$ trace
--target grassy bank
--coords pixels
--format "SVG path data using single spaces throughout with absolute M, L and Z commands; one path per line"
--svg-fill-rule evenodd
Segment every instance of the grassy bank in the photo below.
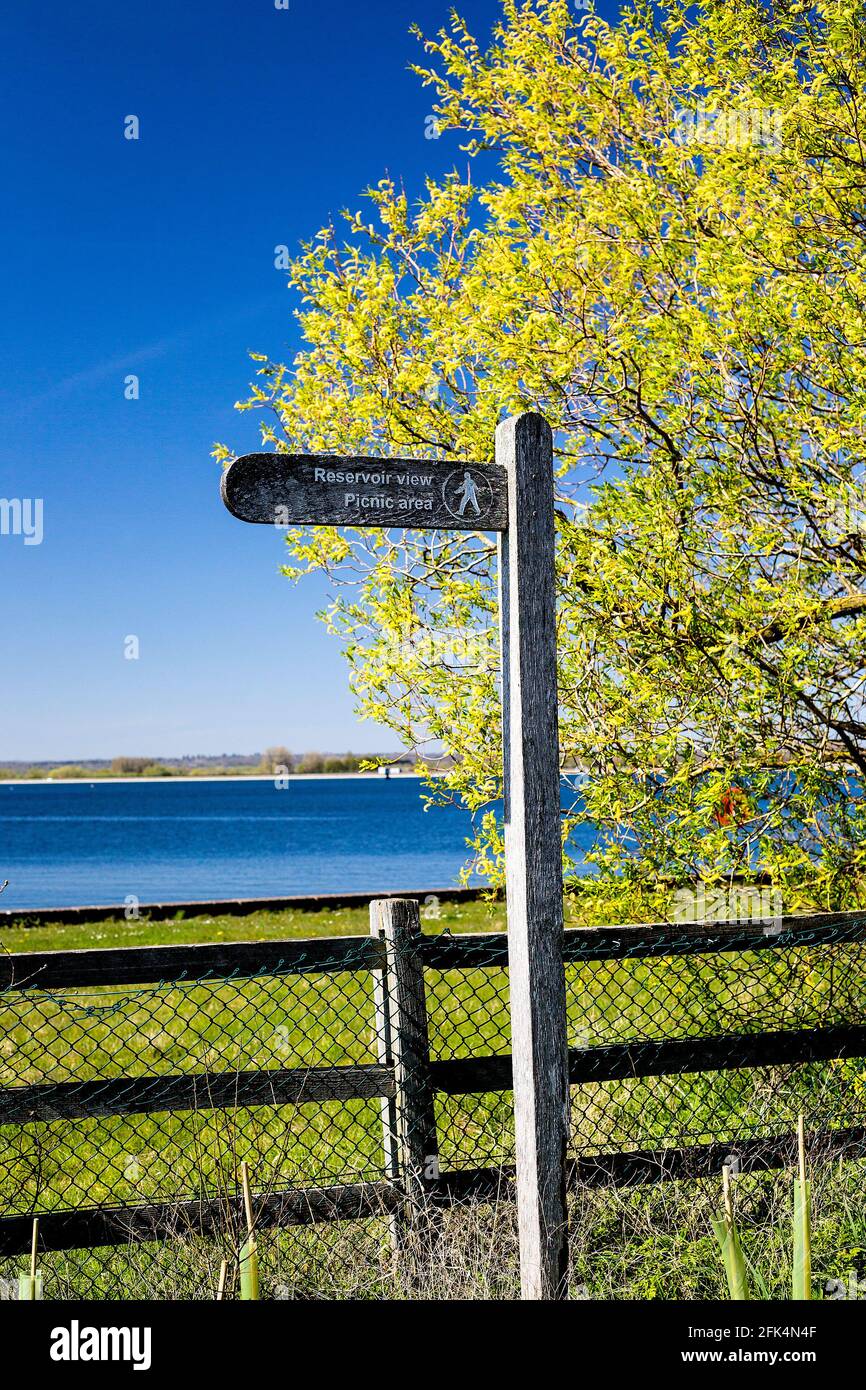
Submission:
M 31 927 L 26 925 L 26 912 L 19 920 L 0 925 L 0 950 L 15 952 L 183 944 L 224 941 L 274 940 L 364 934 L 369 931 L 369 911 L 364 907 L 316 911 L 296 910 L 255 912 L 248 915 L 182 915 L 170 920 L 150 921 L 144 913 L 139 919 L 125 920 L 121 912 L 116 918 L 91 922 L 47 922 Z M 422 924 L 425 932 L 505 930 L 505 906 L 480 902 L 450 903 L 444 898 L 440 901 L 422 902 Z

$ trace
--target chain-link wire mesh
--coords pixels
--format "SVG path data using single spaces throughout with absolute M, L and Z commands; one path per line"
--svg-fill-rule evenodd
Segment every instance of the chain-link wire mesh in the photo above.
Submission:
M 866 1024 L 866 928 L 849 921 L 845 934 L 863 932 L 862 939 L 841 939 L 837 928 L 820 929 L 796 943 L 789 932 L 759 937 L 748 931 L 732 935 L 728 948 L 700 954 L 694 933 L 661 937 L 647 954 L 600 960 L 587 933 L 570 935 L 566 973 L 569 1045 L 582 1053 L 582 1082 L 572 1087 L 572 1136 L 576 1155 L 718 1143 L 791 1134 L 802 1112 L 810 1129 L 837 1129 L 866 1122 L 866 1065 L 860 1056 L 807 1060 L 810 1043 L 820 1054 L 835 1028 L 852 1029 Z M 593 1070 L 602 1071 L 611 1061 L 607 1048 L 630 1048 L 619 1070 L 655 1068 L 660 1074 L 592 1081 Z M 747 1066 L 724 1066 L 744 1052 L 750 1057 Z
M 433 1080 L 438 1165 L 426 1178 L 514 1164 L 512 1105 L 507 1077 L 510 1037 L 506 938 L 495 934 L 474 938 L 424 937 L 415 952 L 430 1058 L 413 1047 L 410 1070 L 397 1089 L 400 1021 L 406 990 L 382 959 L 371 969 L 369 938 L 335 941 L 331 960 L 320 942 L 315 961 L 253 973 L 183 977 L 152 985 L 44 988 L 35 980 L 0 992 L 0 1218 L 103 1211 L 130 1213 L 130 1239 L 102 1249 L 96 1239 L 43 1256 L 47 1293 L 62 1296 L 212 1297 L 222 1257 L 235 1262 L 239 1243 L 238 1170 L 248 1164 L 258 1210 L 276 1212 L 259 1234 L 265 1291 L 272 1296 L 382 1296 L 393 1289 L 396 1207 L 373 1198 L 401 1181 L 403 1106 Z M 827 1131 L 866 1125 L 866 1068 L 855 1030 L 866 1022 L 866 921 L 850 920 L 841 928 L 756 939 L 754 931 L 702 943 L 697 933 L 569 931 L 566 935 L 567 1020 L 572 1070 L 572 1154 L 578 1160 L 788 1135 L 803 1111 L 810 1129 Z M 364 1216 L 292 1225 L 273 1203 L 280 1195 L 374 1184 Z M 505 1079 L 452 1093 L 435 1087 L 441 1065 L 498 1058 L 506 1064 Z M 448 1212 L 454 1237 L 468 1246 L 488 1240 L 468 1219 Z M 204 1235 L 187 1205 L 192 1201 L 216 1203 L 216 1216 Z M 13 1276 L 21 1261 L 4 1260 L 0 1275 Z M 495 1268 L 484 1287 L 498 1288 Z
M 161 1244 L 138 1241 L 121 1251 L 64 1251 L 45 1256 L 48 1294 L 76 1288 L 79 1295 L 110 1287 L 119 1270 L 147 1297 L 151 1287 L 179 1287 L 184 1260 L 192 1289 L 208 1286 L 217 1248 L 235 1258 L 241 1234 L 230 1201 L 237 1198 L 239 1165 L 246 1161 L 259 1199 L 282 1192 L 383 1179 L 381 1102 L 374 1094 L 280 1104 L 279 1077 L 291 1072 L 302 1087 L 323 1070 L 327 1081 L 335 1068 L 375 1066 L 380 1058 L 382 1024 L 374 1006 L 374 972 L 355 967 L 343 941 L 332 962 L 302 973 L 273 972 L 169 981 L 146 987 L 108 986 L 64 989 L 8 988 L 0 996 L 0 1215 L 44 1218 L 48 1213 L 119 1208 L 137 1212 L 154 1207 L 154 1229 L 164 1232 L 166 1205 L 199 1199 L 226 1200 L 221 1236 L 216 1245 L 197 1239 L 192 1219 L 179 1204 L 173 1217 L 177 1263 Z M 351 1232 L 329 1224 L 261 1235 L 262 1250 L 274 1252 L 272 1291 L 301 1278 L 320 1288 L 338 1283 L 333 1250 L 356 1263 L 360 1247 L 371 1270 L 389 1265 L 387 1221 L 374 1215 Z M 175 1088 L 182 1078 L 195 1078 L 182 1097 Z
M 16 1086 L 40 1086 L 34 1121 L 4 1128 L 0 1180 L 0 1199 L 6 1212 L 38 1212 L 69 1205 L 113 1205 L 222 1193 L 244 1159 L 256 1172 L 261 1185 L 308 1186 L 380 1176 L 379 1113 L 375 1099 L 210 1109 L 214 1087 L 248 1071 L 262 1073 L 261 1096 L 268 1098 L 268 1072 L 377 1061 L 371 975 L 366 971 L 170 982 L 149 989 L 21 990 L 0 995 L 0 1080 L 5 1088 L 4 1111 L 11 1111 Z M 149 1113 L 62 1116 L 62 1109 L 125 1104 L 124 1084 L 138 1078 L 155 1080 L 145 1093 Z M 157 1080 L 185 1074 L 201 1076 L 193 1109 L 152 1110 L 161 1091 Z M 141 1092 L 128 1085 L 129 1103 Z
M 440 970 L 426 969 L 425 976 L 431 1062 L 444 1062 L 481 1055 L 509 1056 L 511 1048 L 508 972 L 500 951 L 491 951 L 492 963 Z M 481 1091 L 459 1095 L 437 1094 L 436 1107 L 440 1162 L 444 1169 L 467 1169 L 514 1163 L 513 1113 L 511 1093 L 506 1091 Z

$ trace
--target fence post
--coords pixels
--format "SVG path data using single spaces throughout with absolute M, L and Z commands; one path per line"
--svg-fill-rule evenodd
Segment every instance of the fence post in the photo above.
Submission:
M 398 1256 L 410 1230 L 430 1229 L 430 1210 L 425 1198 L 431 1182 L 438 1174 L 438 1143 L 430 1068 L 429 1044 L 424 975 L 419 950 L 421 931 L 418 902 L 407 899 L 378 899 L 370 903 L 370 932 L 385 943 L 384 970 L 375 972 L 375 999 L 379 1061 L 394 1068 L 396 1095 L 382 1100 L 382 1118 L 386 1176 L 397 1182 L 406 1198 L 403 1211 L 392 1221 L 392 1240 Z
M 565 982 L 563 956 L 563 893 L 560 806 L 552 437 L 549 425 L 539 414 L 526 413 L 503 421 L 496 430 L 495 459 L 508 470 L 509 529 L 499 535 L 506 883 L 518 1209 L 522 1298 L 548 1299 L 566 1297 L 568 1270 L 566 1171 L 569 1101 Z

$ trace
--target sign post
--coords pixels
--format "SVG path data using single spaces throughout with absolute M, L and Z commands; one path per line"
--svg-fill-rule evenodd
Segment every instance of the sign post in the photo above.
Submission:
M 253 454 L 236 459 L 223 473 L 221 488 L 224 505 L 240 520 L 273 526 L 312 525 L 489 531 L 499 535 L 506 869 L 518 1208 L 522 1295 L 526 1300 L 565 1297 L 567 1280 L 567 1218 L 565 1182 L 569 1095 L 563 956 L 563 893 L 561 859 L 552 456 L 552 433 L 542 416 L 528 413 L 504 421 L 497 429 L 494 465 L 329 455 Z
M 495 455 L 508 477 L 509 527 L 499 537 L 499 553 L 505 813 L 505 858 L 518 1210 L 522 1296 L 525 1300 L 565 1297 L 567 1282 L 567 1211 L 565 1187 L 569 1102 L 563 939 L 563 903 L 556 641 L 552 437 L 548 423 L 538 414 L 525 414 L 502 421 L 497 430 Z

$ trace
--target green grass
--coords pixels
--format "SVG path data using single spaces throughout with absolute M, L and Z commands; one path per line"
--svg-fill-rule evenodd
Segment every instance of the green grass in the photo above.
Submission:
M 158 986 L 0 993 L 0 1081 L 7 1086 L 186 1072 L 206 1073 L 375 1061 L 374 1004 L 369 971 L 170 982 Z M 256 1190 L 378 1178 L 382 1170 L 381 1116 L 377 1100 L 226 1111 L 211 1110 L 34 1123 L 0 1130 L 0 1204 L 9 1213 L 166 1200 L 199 1195 L 237 1194 L 237 1165 L 248 1162 Z M 866 1014 L 866 976 L 861 945 L 571 964 L 567 967 L 570 1043 L 588 1048 L 623 1041 L 815 1026 Z M 730 1140 L 750 1134 L 791 1132 L 802 1108 L 809 1129 L 865 1122 L 866 1068 L 859 1060 L 808 1066 L 658 1077 L 587 1084 L 572 1090 L 575 1148 L 587 1152 Z M 576 1236 L 575 1269 L 595 1296 L 712 1297 L 714 1243 L 708 1219 L 703 1223 L 701 1184 L 662 1184 L 641 1193 L 592 1193 L 576 1202 L 584 1214 Z M 11 952 L 108 946 L 367 935 L 365 909 L 211 917 L 6 927 L 0 941 Z M 510 1050 L 506 973 L 500 968 L 426 972 L 432 1054 L 444 1058 Z M 512 1158 L 510 1095 L 437 1097 L 442 1167 L 475 1167 Z M 865 1243 L 862 1202 L 853 1200 L 850 1163 L 816 1219 L 816 1250 L 834 1278 L 833 1250 L 857 1250 Z M 313 1281 L 337 1275 L 320 1260 L 322 1243 L 338 1237 L 320 1232 L 274 1236 L 271 1278 Z M 475 903 L 441 904 L 439 917 L 424 920 L 425 932 L 503 929 L 503 908 Z M 772 1240 L 775 1180 L 743 1179 L 760 1240 Z M 61 1269 L 94 1270 L 97 1256 L 57 1256 L 46 1263 L 62 1288 Z M 143 1270 L 144 1252 L 114 1252 L 109 1267 Z M 373 1223 L 372 1243 L 340 1246 L 355 1251 L 380 1249 L 382 1223 Z M 216 1247 L 207 1246 L 205 1265 L 210 1272 Z M 501 1288 L 491 1272 L 483 1286 Z
M 367 908 L 345 908 L 340 910 L 256 912 L 246 915 L 180 915 L 168 921 L 141 919 L 127 921 L 121 916 L 103 921 L 70 923 L 50 922 L 31 927 L 14 923 L 0 926 L 0 951 L 18 952 L 182 944 L 206 942 L 263 940 L 368 934 L 369 916 Z M 446 930 L 455 931 L 505 930 L 505 907 L 478 901 L 453 903 L 444 900 L 438 906 L 438 917 L 427 916 L 436 905 L 421 906 L 424 931 Z

